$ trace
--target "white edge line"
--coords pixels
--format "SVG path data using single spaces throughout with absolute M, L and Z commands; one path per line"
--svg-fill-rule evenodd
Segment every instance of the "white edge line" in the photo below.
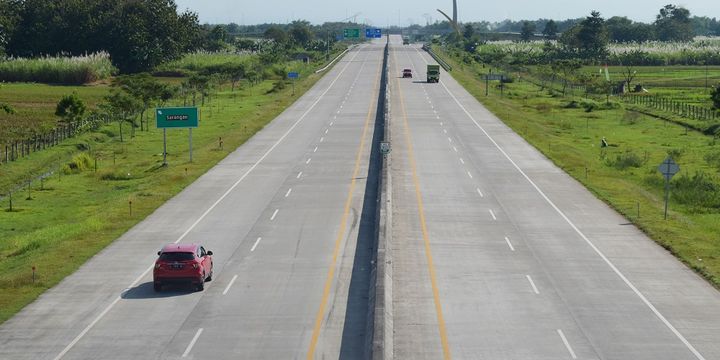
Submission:
M 510 240 L 508 237 L 505 237 L 505 241 L 506 241 L 508 245 L 511 250 L 512 251 L 513 251 L 514 253 L 515 249 Z
M 557 332 L 561 338 L 566 348 L 570 354 L 572 358 L 573 359 L 577 359 L 577 357 L 575 353 L 569 343 L 567 339 L 561 329 L 557 329 Z
M 236 280 L 238 276 L 239 275 L 234 275 L 233 277 L 224 290 L 222 294 L 222 295 L 226 295 L 229 290 Z
M 251 252 L 254 252 L 256 248 L 262 239 L 262 237 L 258 237 L 255 242 L 251 249 Z
M 447 87 L 442 80 L 440 83 L 471 120 L 485 135 L 504 156 L 516 169 L 546 201 L 571 227 L 603 260 L 640 299 L 676 336 L 693 354 L 699 360 L 706 360 L 694 347 L 657 309 L 635 286 L 604 254 L 564 213 L 514 161 L 494 139 L 474 118 Z M 427 62 L 423 56 L 423 60 Z
M 526 275 L 526 277 L 530 284 L 532 288 L 535 293 L 535 294 L 539 294 L 539 291 L 535 284 L 530 275 Z
M 183 358 L 187 356 L 190 352 L 201 334 L 203 332 L 203 328 L 199 328 L 195 335 L 189 344 L 182 356 Z
M 308 109 L 278 140 L 256 163 L 252 166 L 217 200 L 173 243 L 177 244 L 198 224 L 226 197 L 281 143 L 314 108 L 330 90 L 360 52 L 357 52 L 353 57 L 338 74 L 328 87 Z M 58 360 L 62 358 L 95 324 L 107 314 L 122 297 L 119 296 L 110 304 L 75 338 L 53 359 Z M 148 267 L 128 288 L 132 288 L 144 277 L 152 270 L 153 266 Z
M 272 215 L 270 219 L 272 221 L 274 220 L 277 215 L 279 211 L 279 209 L 276 209 Z

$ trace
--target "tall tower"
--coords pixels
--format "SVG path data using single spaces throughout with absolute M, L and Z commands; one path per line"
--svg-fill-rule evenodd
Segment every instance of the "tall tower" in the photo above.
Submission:
M 454 24 L 458 25 L 457 7 L 457 0 L 453 0 L 453 20 Z

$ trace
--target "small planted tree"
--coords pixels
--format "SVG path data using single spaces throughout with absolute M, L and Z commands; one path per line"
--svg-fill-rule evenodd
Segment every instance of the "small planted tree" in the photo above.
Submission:
M 82 118 L 86 110 L 86 107 L 82 100 L 77 96 L 74 92 L 73 94 L 64 96 L 58 103 L 56 107 L 55 115 L 60 117 L 62 121 L 69 124 L 72 123 L 78 123 Z
M 712 99 L 714 109 L 719 110 L 720 110 L 720 84 L 717 85 L 719 86 L 714 87 L 713 91 L 711 94 L 711 101 Z
M 142 105 L 139 101 L 125 91 L 114 89 L 105 98 L 107 103 L 105 106 L 110 114 L 117 120 L 119 125 L 120 139 L 121 143 L 123 140 L 123 122 L 130 122 L 133 129 L 135 125 L 134 119 L 139 109 Z

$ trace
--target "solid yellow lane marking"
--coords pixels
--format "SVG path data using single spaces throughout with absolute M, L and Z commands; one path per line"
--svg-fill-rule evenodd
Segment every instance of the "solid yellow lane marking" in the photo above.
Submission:
M 370 124 L 376 100 L 374 98 L 370 103 L 363 130 L 360 143 L 357 152 L 354 170 L 348 193 L 340 226 L 335 242 L 335 245 L 329 270 L 325 283 L 321 302 L 316 316 L 315 323 L 309 348 L 307 355 L 308 360 L 313 359 L 321 330 L 323 320 L 325 313 L 325 309 L 329 296 L 333 281 L 337 260 L 343 237 L 347 225 L 354 192 L 358 175 L 360 168 L 363 151 L 365 147 L 366 137 Z M 377 93 L 379 84 L 381 66 L 377 73 L 373 94 Z
M 451 359 L 451 357 L 446 328 L 444 320 L 433 259 L 431 251 L 422 198 L 417 172 L 416 162 L 409 128 L 403 93 L 399 80 L 396 80 L 400 104 L 401 113 L 403 120 L 405 140 L 407 145 L 408 156 L 412 171 L 412 175 L 415 191 L 422 233 L 423 237 L 428 269 L 430 277 L 440 336 L 443 352 L 443 358 L 447 360 Z M 397 65 L 397 60 L 395 52 L 392 54 Z

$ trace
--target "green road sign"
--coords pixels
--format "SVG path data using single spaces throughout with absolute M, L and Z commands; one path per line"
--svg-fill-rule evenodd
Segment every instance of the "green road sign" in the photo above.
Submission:
M 198 109 L 195 107 L 189 107 L 183 108 L 177 107 L 179 108 L 157 108 L 156 111 L 157 128 L 194 128 L 198 127 Z
M 344 29 L 344 38 L 359 38 L 360 36 L 360 29 L 354 28 L 356 29 Z

